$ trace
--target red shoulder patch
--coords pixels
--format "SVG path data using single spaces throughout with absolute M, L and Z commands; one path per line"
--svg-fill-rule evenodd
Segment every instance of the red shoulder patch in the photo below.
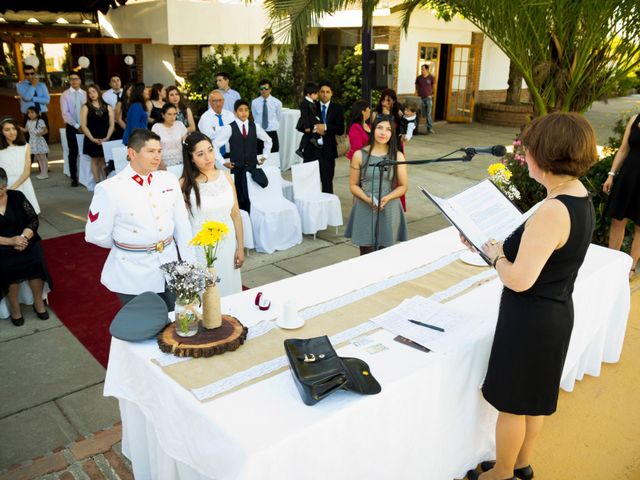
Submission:
M 99 212 L 96 212 L 95 214 L 91 212 L 91 209 L 88 214 L 88 217 L 91 223 L 95 222 L 98 218 L 99 216 Z

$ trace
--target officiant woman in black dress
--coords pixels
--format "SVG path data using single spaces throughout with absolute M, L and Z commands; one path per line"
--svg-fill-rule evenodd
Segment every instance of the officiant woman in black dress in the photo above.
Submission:
M 483 250 L 492 260 L 500 279 L 504 285 L 495 335 L 486 376 L 482 390 L 485 399 L 499 411 L 496 429 L 496 460 L 481 463 L 481 480 L 528 479 L 533 477 L 530 458 L 534 442 L 541 429 L 544 417 L 555 412 L 562 372 L 573 326 L 572 293 L 578 270 L 583 261 L 593 233 L 595 216 L 591 199 L 579 178 L 586 173 L 597 157 L 594 130 L 581 114 L 556 112 L 536 119 L 525 129 L 522 137 L 530 177 L 545 187 L 547 196 L 537 211 L 502 243 L 491 240 L 483 245 Z M 471 471 L 468 478 L 477 478 L 478 472 Z

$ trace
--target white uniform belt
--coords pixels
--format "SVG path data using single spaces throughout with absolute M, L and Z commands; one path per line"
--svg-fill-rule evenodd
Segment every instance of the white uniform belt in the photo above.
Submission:
M 114 241 L 115 246 L 119 249 L 124 251 L 136 253 L 146 253 L 148 254 L 156 252 L 161 253 L 163 252 L 164 248 L 171 244 L 173 240 L 173 236 L 170 236 L 165 239 L 149 245 L 133 245 L 121 242 Z

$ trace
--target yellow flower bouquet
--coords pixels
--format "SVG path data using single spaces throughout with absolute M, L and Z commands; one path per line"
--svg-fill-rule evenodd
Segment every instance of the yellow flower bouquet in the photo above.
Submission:
M 520 193 L 516 187 L 510 182 L 513 173 L 502 163 L 493 163 L 488 168 L 488 172 L 490 179 L 510 200 L 519 199 L 520 197 Z
M 229 230 L 228 226 L 224 223 L 216 221 L 208 221 L 203 224 L 201 230 L 193 237 L 189 243 L 190 245 L 203 247 L 208 267 L 212 267 L 214 262 L 217 258 L 217 251 L 219 243 L 227 234 Z

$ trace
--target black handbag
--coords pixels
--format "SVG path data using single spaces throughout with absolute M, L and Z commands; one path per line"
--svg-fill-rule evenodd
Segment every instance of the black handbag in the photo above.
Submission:
M 378 394 L 381 390 L 381 386 L 372 375 L 366 362 L 356 358 L 342 358 L 337 355 L 327 336 L 306 339 L 288 339 L 284 341 L 284 346 L 294 381 L 304 403 L 308 405 L 314 404 L 338 390 L 342 389 L 363 394 Z

